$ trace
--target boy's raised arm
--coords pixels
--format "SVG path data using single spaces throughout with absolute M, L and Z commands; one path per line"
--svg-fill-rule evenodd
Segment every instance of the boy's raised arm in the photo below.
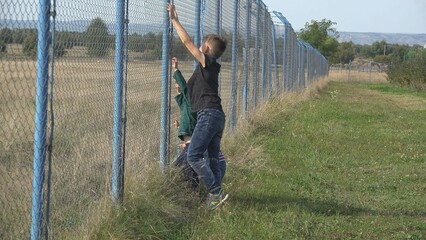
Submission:
M 168 8 L 170 20 L 172 21 L 173 25 L 177 32 L 182 42 L 185 47 L 195 59 L 197 61 L 201 63 L 204 68 L 205 66 L 205 57 L 204 55 L 197 47 L 192 41 L 190 37 L 186 31 L 180 23 L 178 19 L 177 13 L 174 5 L 172 4 L 168 4 Z

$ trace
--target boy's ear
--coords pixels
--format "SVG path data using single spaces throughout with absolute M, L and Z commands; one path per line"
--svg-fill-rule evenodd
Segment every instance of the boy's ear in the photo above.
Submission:
M 210 48 L 208 44 L 205 44 L 205 50 L 206 48 L 205 53 L 209 53 Z

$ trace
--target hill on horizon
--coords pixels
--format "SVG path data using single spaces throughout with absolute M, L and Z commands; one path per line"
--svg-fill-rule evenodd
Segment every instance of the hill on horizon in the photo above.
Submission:
M 387 33 L 365 32 L 339 32 L 340 37 L 338 38 L 338 42 L 347 42 L 351 41 L 355 44 L 370 45 L 375 42 L 385 40 L 387 43 L 392 44 L 407 45 L 411 46 L 415 45 L 426 46 L 426 34 L 415 34 L 393 33 Z

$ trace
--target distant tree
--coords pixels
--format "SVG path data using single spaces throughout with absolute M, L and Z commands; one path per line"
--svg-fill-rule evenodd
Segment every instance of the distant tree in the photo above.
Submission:
M 373 61 L 380 63 L 383 63 L 388 64 L 392 63 L 393 57 L 392 59 L 392 55 L 384 55 L 380 54 L 382 55 L 376 55 L 373 59 Z
M 9 44 L 13 42 L 13 31 L 10 29 L 8 28 L 4 28 L 0 30 L 0 40 L 4 42 L 5 44 Z
M 24 40 L 27 33 L 25 32 L 29 30 L 27 29 L 15 29 L 13 32 L 13 43 L 22 44 Z
M 227 43 L 227 47 L 225 51 L 221 57 L 221 60 L 224 61 L 230 62 L 232 59 L 232 40 L 233 42 L 232 36 L 233 38 L 232 32 L 227 32 L 223 30 L 222 32 L 222 36 L 226 39 Z M 237 40 L 236 38 L 237 44 L 237 52 L 238 54 L 241 50 L 242 52 L 242 40 L 238 34 L 237 35 Z
M 55 57 L 63 57 L 65 55 L 66 51 L 66 45 L 62 42 L 56 41 L 55 44 L 55 49 L 54 54 L 55 52 Z
M 175 37 L 172 42 L 172 53 L 173 55 L 178 57 L 182 60 L 189 60 L 190 58 L 190 57 L 187 50 L 183 45 L 181 41 L 178 37 Z
M 339 44 L 337 40 L 339 36 L 337 30 L 333 27 L 336 23 L 326 19 L 322 19 L 321 21 L 311 20 L 311 23 L 306 23 L 305 28 L 301 29 L 298 35 L 300 39 L 305 41 L 315 48 L 329 60 L 337 50 Z
M 393 62 L 400 62 L 405 60 L 405 57 L 408 52 L 413 48 L 417 48 L 415 46 L 411 47 L 410 47 L 407 45 L 403 45 L 393 44 L 391 50 L 392 48 L 392 56 Z
M 365 45 L 358 45 L 359 51 L 357 51 L 357 53 L 356 57 L 361 58 L 371 58 L 375 55 L 372 53 L 371 46 L 372 45 L 363 44 Z
M 145 51 L 146 47 L 146 46 L 143 41 L 143 37 L 140 35 L 135 33 L 133 34 L 128 36 L 128 46 L 129 50 L 136 52 L 141 52 Z
M 85 36 L 85 32 L 71 32 L 68 31 L 64 32 L 58 32 L 57 38 L 62 42 L 64 42 L 64 44 L 66 47 L 66 49 L 70 49 L 77 46 L 85 46 L 85 40 L 86 42 Z
M 6 49 L 6 45 L 3 40 L 0 39 L 0 57 L 1 55 L 2 54 L 7 52 Z
M 385 40 L 373 42 L 371 45 L 355 45 L 355 58 L 368 58 L 381 63 L 395 63 L 400 62 L 405 60 L 408 52 L 412 49 L 417 49 L 421 46 L 414 47 L 416 46 L 401 45 L 395 44 L 389 44 Z
M 356 59 L 357 55 L 358 57 L 361 51 L 362 46 L 358 44 L 354 44 L 353 46 L 354 50 L 355 57 Z
M 151 50 L 158 53 L 161 53 L 162 47 L 162 33 L 160 33 L 157 35 L 151 32 L 149 32 L 143 36 L 143 42 L 145 43 L 145 47 L 147 50 Z
M 390 54 L 392 50 L 390 49 L 392 48 L 386 46 L 389 45 L 385 40 L 381 40 L 383 41 L 378 42 L 380 41 L 373 42 L 371 46 L 371 51 L 374 57 L 378 55 L 386 55 Z
M 339 43 L 338 47 L 337 52 L 333 55 L 332 60 L 333 63 L 348 63 L 354 59 L 355 55 L 355 48 L 353 43 L 351 42 L 341 42 L 343 43 Z
M 148 34 L 149 36 L 144 35 L 146 36 L 143 37 L 147 37 L 146 40 L 148 44 L 147 47 L 150 51 L 153 56 L 154 61 L 155 60 L 157 60 L 161 59 L 162 51 L 162 41 L 163 35 L 161 31 L 158 35 L 153 34 L 152 36 L 149 32 Z M 151 50 L 152 48 L 152 52 Z
M 22 48 L 22 50 L 24 54 L 25 55 L 32 58 L 35 58 L 37 53 L 37 32 L 30 31 L 26 36 L 23 41 Z
M 56 42 L 61 43 L 59 44 L 63 45 L 64 49 L 70 49 L 77 45 L 76 40 L 73 35 L 73 33 L 69 32 L 57 32 L 56 35 Z
M 388 43 L 384 40 L 380 41 L 373 42 L 370 48 L 370 52 L 369 57 L 372 57 L 375 61 L 383 63 L 394 63 L 403 61 L 406 54 L 410 49 L 411 48 L 407 46 L 403 46 L 396 44 L 390 44 Z
M 108 53 L 108 49 L 111 44 L 110 39 L 108 35 L 108 29 L 106 23 L 100 18 L 95 18 L 88 27 L 85 32 L 85 44 L 87 48 L 87 52 L 89 56 L 94 57 L 105 57 Z

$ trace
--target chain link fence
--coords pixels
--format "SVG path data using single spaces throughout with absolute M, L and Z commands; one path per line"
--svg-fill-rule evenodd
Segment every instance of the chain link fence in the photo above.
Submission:
M 361 61 L 359 60 L 355 62 L 350 62 L 347 64 L 333 64 L 329 66 L 329 72 L 333 75 L 333 79 L 337 77 L 338 79 L 355 82 L 387 82 L 387 76 L 386 72 L 389 67 L 387 64 L 380 63 L 372 61 Z
M 170 76 L 170 60 L 172 56 L 179 58 L 179 67 L 185 78 L 189 79 L 195 65 L 170 25 L 166 7 L 168 1 L 141 0 L 136 2 L 94 0 L 30 1 L 2 0 L 0 16 L 0 239 L 44 238 L 49 239 L 72 238 L 74 233 L 83 231 L 102 200 L 122 201 L 122 192 L 125 178 L 137 178 L 149 161 L 158 161 L 165 167 L 176 154 L 177 132 L 170 126 L 171 119 L 178 118 L 179 114 L 174 98 L 173 80 Z M 301 91 L 314 80 L 326 75 L 328 71 L 327 60 L 308 44 L 299 41 L 289 22 L 279 13 L 269 11 L 264 3 L 258 0 L 191 1 L 174 1 L 181 23 L 196 42 L 200 43 L 203 35 L 213 33 L 223 35 L 228 41 L 228 47 L 221 59 L 220 92 L 227 121 L 226 132 L 235 132 L 238 119 L 246 117 L 260 103 L 286 92 Z

